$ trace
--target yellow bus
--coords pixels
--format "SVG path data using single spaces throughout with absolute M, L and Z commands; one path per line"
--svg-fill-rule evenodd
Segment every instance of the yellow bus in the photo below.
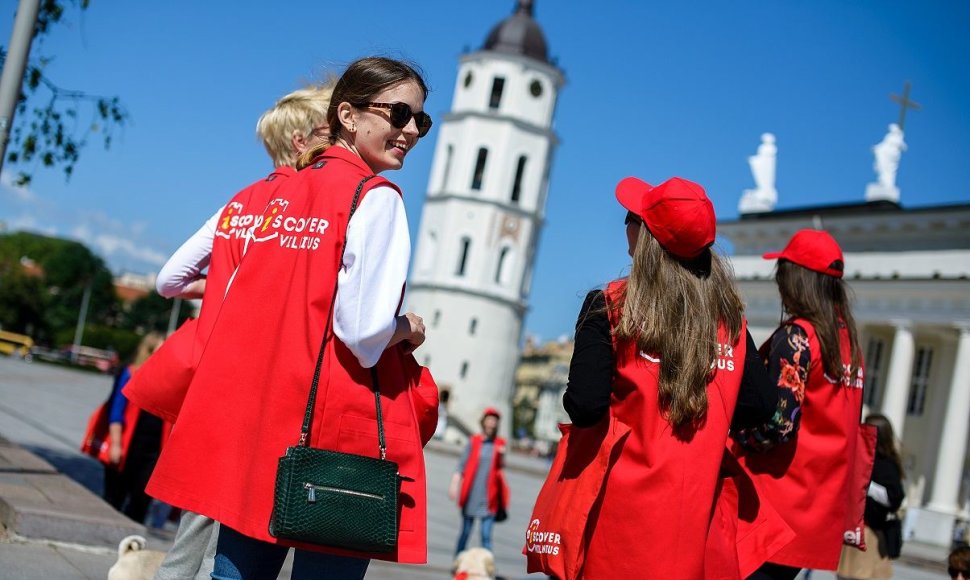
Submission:
M 19 357 L 25 360 L 30 360 L 31 356 L 31 349 L 34 345 L 33 340 L 28 336 L 5 331 L 0 331 L 0 354 Z

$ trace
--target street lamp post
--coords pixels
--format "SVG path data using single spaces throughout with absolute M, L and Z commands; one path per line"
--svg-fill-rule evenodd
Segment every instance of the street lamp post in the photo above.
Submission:
M 0 80 L 0 170 L 2 168 L 15 110 L 19 99 L 24 74 L 39 10 L 39 0 L 20 0 Z

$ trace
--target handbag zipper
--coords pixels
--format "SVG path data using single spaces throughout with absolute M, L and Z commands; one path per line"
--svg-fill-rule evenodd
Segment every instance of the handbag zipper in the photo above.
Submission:
M 308 482 L 304 484 L 304 486 L 308 493 L 307 500 L 308 503 L 316 503 L 316 490 L 327 492 L 337 493 L 359 497 L 363 497 L 371 499 L 383 500 L 385 496 L 370 493 L 344 489 L 330 486 L 316 485 Z

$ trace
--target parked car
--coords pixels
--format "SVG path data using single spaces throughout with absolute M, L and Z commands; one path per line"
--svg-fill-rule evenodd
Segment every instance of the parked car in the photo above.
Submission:
M 88 366 L 96 368 L 102 372 L 111 372 L 119 365 L 119 356 L 115 351 L 83 346 L 70 346 L 63 349 L 63 352 L 68 360 L 74 364 L 81 366 Z
M 33 339 L 28 336 L 6 331 L 0 331 L 0 354 L 18 357 L 28 362 L 32 359 L 31 350 L 34 345 Z

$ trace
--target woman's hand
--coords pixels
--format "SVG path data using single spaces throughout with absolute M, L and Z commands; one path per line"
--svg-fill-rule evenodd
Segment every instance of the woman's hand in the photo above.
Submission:
M 202 299 L 204 295 L 206 284 L 206 277 L 200 277 L 188 284 L 182 293 L 178 295 L 178 297 L 186 300 L 195 299 Z
M 448 492 L 449 498 L 453 501 L 457 501 L 460 489 L 460 485 L 462 477 L 461 474 L 455 473 L 450 483 Z
M 119 465 L 122 457 L 122 446 L 120 441 L 113 441 L 110 446 L 109 451 L 109 460 L 112 465 Z
M 397 317 L 397 327 L 390 343 L 393 345 L 399 342 L 405 342 L 403 348 L 406 353 L 412 352 L 422 344 L 425 340 L 425 326 L 421 317 L 411 312 Z

